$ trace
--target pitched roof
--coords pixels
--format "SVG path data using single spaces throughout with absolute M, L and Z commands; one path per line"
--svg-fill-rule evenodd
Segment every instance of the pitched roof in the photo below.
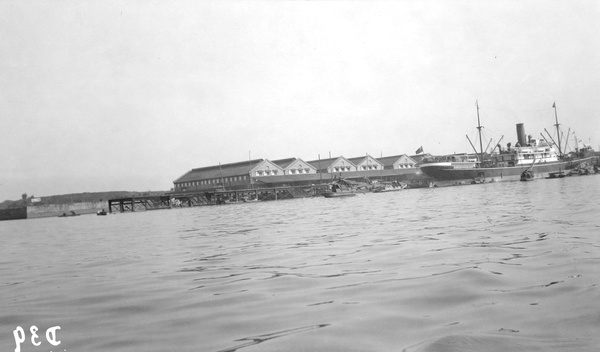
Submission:
M 379 158 L 377 160 L 386 166 L 392 166 L 398 159 L 407 154 L 403 154 L 401 155 L 391 156 Z
M 292 163 L 298 159 L 294 157 L 291 158 L 290 158 L 275 160 L 270 161 L 283 169 L 284 169 L 290 165 Z
M 404 157 L 411 159 L 416 162 L 416 160 L 412 157 L 411 157 L 406 154 L 402 154 L 400 155 L 392 156 L 380 158 L 376 159 L 386 166 L 393 166 L 393 164 L 401 158 Z
M 380 162 L 379 159 L 376 158 L 370 155 L 366 155 L 366 156 L 357 157 L 349 158 L 347 159 L 355 165 L 357 166 L 364 160 L 368 158 L 370 158 L 373 160 Z
M 257 164 L 250 170 L 248 171 L 250 172 L 254 171 L 267 169 L 268 171 L 270 168 L 270 166 L 272 166 L 278 169 L 283 172 L 283 168 L 269 160 L 266 159 L 261 162 Z
M 317 171 L 321 170 L 325 170 L 327 169 L 338 160 L 342 159 L 347 161 L 351 163 L 355 168 L 357 166 L 353 162 L 346 158 L 342 156 L 337 157 L 310 161 L 307 161 L 307 163 L 313 166 Z
M 318 170 L 321 169 L 325 169 L 339 158 L 340 157 L 336 157 L 332 158 L 324 159 L 320 159 L 309 161 L 307 161 L 307 163 L 313 166 Z
M 359 157 L 347 158 L 347 160 L 348 160 L 354 164 L 357 165 L 363 160 L 369 156 L 363 156 Z
M 185 182 L 207 179 L 213 179 L 223 177 L 246 175 L 257 165 L 263 161 L 263 159 L 256 159 L 247 161 L 227 164 L 217 165 L 193 169 L 188 172 L 174 181 L 174 183 Z

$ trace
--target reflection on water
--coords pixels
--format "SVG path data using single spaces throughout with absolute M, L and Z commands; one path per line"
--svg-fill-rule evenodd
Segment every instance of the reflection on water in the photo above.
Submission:
M 364 195 L 343 199 L 318 198 L 166 210 L 141 213 L 0 222 L 4 245 L 0 250 L 0 292 L 4 303 L 0 323 L 1 348 L 12 351 L 14 347 L 13 329 L 35 325 L 42 331 L 60 324 L 58 351 L 259 351 L 452 351 L 597 351 L 599 344 L 600 311 L 596 308 L 600 293 L 598 222 L 600 177 L 586 177 L 462 186 Z M 52 350 L 44 339 L 40 347 L 22 344 L 21 351 Z

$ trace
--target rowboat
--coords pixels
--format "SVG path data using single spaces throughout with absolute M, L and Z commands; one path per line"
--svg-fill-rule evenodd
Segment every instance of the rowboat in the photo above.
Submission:
M 354 196 L 357 194 L 354 192 L 350 192 L 343 191 L 339 192 L 325 192 L 321 194 L 326 198 L 330 198 L 349 197 Z
M 372 192 L 375 193 L 380 193 L 398 191 L 405 189 L 407 186 L 407 184 L 398 182 L 396 181 L 392 181 L 394 182 L 388 182 L 379 184 L 373 188 Z

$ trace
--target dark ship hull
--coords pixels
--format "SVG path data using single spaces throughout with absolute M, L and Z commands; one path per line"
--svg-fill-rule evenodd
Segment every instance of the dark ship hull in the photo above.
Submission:
M 421 165 L 420 169 L 426 175 L 433 178 L 438 185 L 464 184 L 490 182 L 509 181 L 519 180 L 524 171 L 531 169 L 535 178 L 542 178 L 547 176 L 551 173 L 572 169 L 584 163 L 588 163 L 592 161 L 592 157 L 568 161 L 560 161 L 548 163 L 535 164 L 533 168 L 529 165 L 506 167 L 462 168 L 456 168 L 450 163 L 436 163 Z
M 499 153 L 494 153 L 495 147 L 486 159 L 483 148 L 481 134 L 481 126 L 479 116 L 479 106 L 477 102 L 477 110 L 480 151 L 475 159 L 469 158 L 463 155 L 452 155 L 425 161 L 420 166 L 420 170 L 426 175 L 433 178 L 437 186 L 446 185 L 506 181 L 519 180 L 525 172 L 530 173 L 528 180 L 559 174 L 563 171 L 590 164 L 596 158 L 590 155 L 593 151 L 589 147 L 582 151 L 568 155 L 562 152 L 558 118 L 556 114 L 556 105 L 554 104 L 558 143 L 555 142 L 547 131 L 548 137 L 554 144 L 549 143 L 542 134 L 543 140 L 536 139 L 531 136 L 527 137 L 525 133 L 524 124 L 520 123 L 516 125 L 518 142 L 511 149 L 511 143 L 507 143 L 507 150 L 503 151 L 498 143 Z M 558 146 L 558 154 L 554 149 L 553 145 Z

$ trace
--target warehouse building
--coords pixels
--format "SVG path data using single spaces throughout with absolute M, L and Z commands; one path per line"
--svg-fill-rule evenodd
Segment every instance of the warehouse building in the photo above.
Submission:
M 284 170 L 284 175 L 289 175 L 312 174 L 316 174 L 317 170 L 314 166 L 298 158 L 289 158 L 285 159 L 271 161 Z
M 406 154 L 391 156 L 387 157 L 379 158 L 379 162 L 381 162 L 385 169 L 394 169 L 417 168 L 417 161 Z
M 336 157 L 338 158 L 320 159 L 307 162 L 312 165 L 320 173 L 331 173 L 350 172 L 357 171 L 357 166 L 343 156 Z
M 205 191 L 219 189 L 241 189 L 252 188 L 252 177 L 257 176 L 270 176 L 283 175 L 284 171 L 281 167 L 267 160 L 261 159 L 256 159 L 247 161 L 192 169 L 177 179 L 173 183 L 175 192 Z
M 381 162 L 369 155 L 365 155 L 367 156 L 361 157 L 351 158 L 347 159 L 355 165 L 356 165 L 357 171 L 364 171 L 381 170 L 385 167 Z
M 221 190 L 236 190 L 269 187 L 311 185 L 330 182 L 332 178 L 337 176 L 346 178 L 359 179 L 370 178 L 390 180 L 395 180 L 406 177 L 411 174 L 418 174 L 417 161 L 405 154 L 381 158 L 375 158 L 369 155 L 352 158 L 339 157 L 306 161 L 299 158 L 289 158 L 270 161 L 266 159 L 259 159 L 192 169 L 174 181 L 173 193 L 182 193 Z

